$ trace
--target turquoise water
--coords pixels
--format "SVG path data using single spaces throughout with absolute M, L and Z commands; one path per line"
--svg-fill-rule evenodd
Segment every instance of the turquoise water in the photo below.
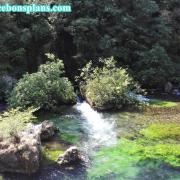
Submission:
M 138 137 L 137 133 L 140 129 L 144 128 L 153 117 L 144 117 L 142 112 L 122 112 L 100 113 L 93 110 L 86 102 L 71 107 L 66 107 L 60 108 L 58 113 L 53 114 L 45 113 L 41 114 L 41 119 L 47 119 L 55 123 L 59 129 L 59 133 L 53 140 L 42 145 L 50 149 L 59 149 L 64 150 L 73 145 L 78 146 L 82 153 L 85 159 L 85 162 L 74 167 L 65 169 L 61 169 L 54 164 L 48 165 L 43 164 L 40 170 L 34 175 L 30 176 L 26 176 L 14 174 L 5 174 L 3 179 L 16 180 L 72 180 L 100 179 L 105 180 L 176 180 L 180 180 L 180 169 L 171 167 L 164 164 L 162 162 L 150 160 L 141 162 L 137 162 L 135 156 L 131 156 L 128 154 L 119 153 L 118 151 L 113 152 L 105 149 L 111 148 L 116 145 L 120 138 L 128 138 L 132 140 Z M 66 136 L 70 134 L 72 136 Z

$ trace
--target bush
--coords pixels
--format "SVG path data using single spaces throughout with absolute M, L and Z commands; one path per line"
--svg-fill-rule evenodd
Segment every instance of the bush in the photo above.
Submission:
M 51 109 L 59 104 L 63 104 L 76 102 L 75 101 L 75 94 L 73 90 L 73 88 L 68 78 L 64 77 L 63 76 L 64 71 L 63 70 L 64 66 L 61 60 L 55 59 L 54 55 L 50 54 L 47 56 L 53 61 L 49 61 L 45 64 L 40 66 L 38 72 L 31 74 L 25 74 L 22 79 L 19 80 L 16 86 L 13 90 L 11 94 L 9 99 L 9 103 L 10 107 L 20 107 L 24 108 L 32 106 L 37 107 L 48 109 Z
M 133 79 L 129 76 L 125 69 L 120 68 L 116 68 L 114 59 L 112 57 L 102 60 L 101 58 L 100 61 L 102 64 L 102 68 L 97 67 L 95 68 L 92 67 L 92 63 L 87 64 L 85 68 L 83 69 L 80 77 L 82 78 L 81 85 L 80 83 L 82 93 L 91 104 L 95 107 L 116 107 L 121 106 L 119 107 L 129 104 L 133 104 L 137 101 L 134 98 L 129 96 L 128 93 L 131 91 L 135 91 L 139 89 L 138 84 L 134 83 Z
M 12 137 L 12 135 L 16 135 L 17 132 L 26 128 L 26 124 L 35 120 L 36 118 L 37 117 L 33 116 L 33 111 L 34 113 L 36 109 L 28 108 L 30 109 L 24 110 L 26 111 L 21 111 L 18 109 L 12 109 L 2 114 L 0 114 L 0 137 L 9 139 L 8 138 Z

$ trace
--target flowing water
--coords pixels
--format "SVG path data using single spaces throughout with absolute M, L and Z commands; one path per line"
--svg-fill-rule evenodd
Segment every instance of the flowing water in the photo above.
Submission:
M 117 138 L 114 121 L 111 119 L 107 119 L 103 117 L 103 114 L 101 114 L 91 108 L 90 105 L 85 102 L 81 103 L 78 103 L 76 106 L 77 111 L 78 110 L 81 115 L 81 117 L 84 121 L 83 122 L 83 127 L 87 133 L 88 134 L 88 138 L 86 142 L 83 142 L 83 146 L 82 144 L 83 149 L 88 151 L 89 152 L 90 152 L 100 147 L 113 145 L 114 144 L 116 143 Z
M 88 169 L 93 166 L 92 161 L 92 156 L 97 152 L 104 148 L 109 147 L 113 147 L 117 142 L 119 137 L 129 137 L 130 135 L 134 137 L 137 131 L 143 127 L 151 119 L 142 120 L 142 114 L 137 112 L 122 112 L 100 113 L 92 109 L 85 101 L 81 103 L 77 103 L 74 107 L 66 107 L 59 109 L 59 113 L 53 114 L 43 114 L 43 120 L 46 119 L 50 120 L 56 124 L 60 129 L 60 133 L 67 134 L 71 134 L 72 137 L 75 137 L 73 144 L 77 145 L 85 156 L 85 164 L 81 164 L 74 168 L 66 169 L 61 169 L 55 165 L 43 165 L 37 173 L 31 176 L 27 176 L 7 173 L 8 174 L 3 175 L 4 179 L 9 180 L 88 180 Z M 147 163 L 148 166 L 140 167 L 136 167 L 131 168 L 127 167 L 127 173 L 125 170 L 124 174 L 121 174 L 113 176 L 106 176 L 102 178 L 90 178 L 90 179 L 115 180 L 167 180 L 180 180 L 179 170 L 175 170 L 165 166 L 153 166 Z M 71 145 L 64 143 L 58 135 L 51 141 L 43 145 L 51 149 L 61 149 L 65 150 Z M 140 169 L 139 173 L 134 175 L 127 179 L 127 175 L 133 173 L 130 171 Z M 102 162 L 99 162 L 103 164 L 104 160 L 108 154 L 102 158 Z M 115 161 L 113 165 L 117 165 Z

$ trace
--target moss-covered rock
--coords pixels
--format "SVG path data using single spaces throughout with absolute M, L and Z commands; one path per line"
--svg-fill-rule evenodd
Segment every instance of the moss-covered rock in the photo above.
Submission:
M 65 152 L 63 150 L 55 149 L 42 148 L 42 155 L 44 163 L 49 164 L 55 163 L 59 156 Z

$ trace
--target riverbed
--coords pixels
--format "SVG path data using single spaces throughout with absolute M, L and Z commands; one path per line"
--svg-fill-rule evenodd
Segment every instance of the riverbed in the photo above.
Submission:
M 83 102 L 71 107 L 67 106 L 59 108 L 58 113 L 43 113 L 39 115 L 39 119 L 48 120 L 52 121 L 59 128 L 59 132 L 51 141 L 43 143 L 43 148 L 50 151 L 64 151 L 70 146 L 75 145 L 79 148 L 84 158 L 84 163 L 61 169 L 53 162 L 43 161 L 40 169 L 36 174 L 29 176 L 13 174 L 8 173 L 3 175 L 3 178 L 9 180 L 72 180 L 101 179 L 106 180 L 110 179 L 121 180 L 162 180 L 180 180 L 180 169 L 172 167 L 172 166 L 157 159 L 155 161 L 150 159 L 140 163 L 133 160 L 137 157 L 130 154 L 122 154 L 114 150 L 113 147 L 117 149 L 116 144 L 122 144 L 121 149 L 126 147 L 125 140 L 132 141 L 142 137 L 139 133 L 141 129 L 146 128 L 149 124 L 170 121 L 174 123 L 180 123 L 180 115 L 179 104 L 175 107 L 152 107 L 147 110 L 142 109 L 137 111 L 130 110 L 114 112 L 98 112 L 92 109 L 86 102 Z M 112 159 L 113 162 L 109 161 Z

